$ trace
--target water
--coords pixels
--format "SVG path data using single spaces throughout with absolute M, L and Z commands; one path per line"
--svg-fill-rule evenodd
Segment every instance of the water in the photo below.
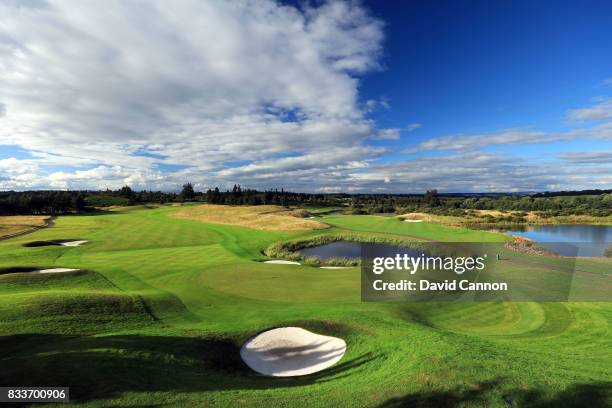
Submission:
M 543 246 L 561 255 L 568 256 L 604 256 L 607 247 L 612 245 L 612 226 L 570 224 L 572 225 L 550 225 L 516 226 L 503 230 L 506 234 L 523 236 L 538 242 Z M 333 258 L 351 258 L 356 259 L 361 257 L 361 242 L 339 241 L 315 247 L 301 249 L 299 253 L 306 257 L 313 256 L 324 261 Z M 398 253 L 397 247 L 384 244 L 369 244 L 379 256 L 384 256 L 388 253 L 392 255 Z M 418 256 L 420 252 L 402 249 L 401 253 Z
M 509 229 L 502 230 L 507 234 L 521 236 L 533 240 L 550 249 L 562 255 L 571 256 L 604 256 L 607 247 L 612 245 L 612 226 L 595 225 L 568 224 L 570 225 L 540 225 L 512 227 Z
M 333 258 L 348 258 L 355 259 L 360 258 L 362 254 L 361 247 L 362 244 L 358 242 L 342 241 L 335 242 L 314 247 L 306 248 L 299 250 L 300 254 L 306 257 L 314 256 L 323 261 Z M 371 253 L 375 253 L 379 256 L 395 256 L 395 254 L 407 254 L 413 256 L 418 256 L 422 254 L 422 251 L 417 251 L 403 248 L 399 249 L 395 246 L 384 244 L 367 244 Z

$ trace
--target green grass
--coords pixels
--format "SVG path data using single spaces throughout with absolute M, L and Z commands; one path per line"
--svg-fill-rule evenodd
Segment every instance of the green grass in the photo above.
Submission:
M 322 221 L 347 230 L 365 232 L 376 232 L 415 238 L 421 240 L 449 242 L 503 242 L 509 239 L 508 237 L 500 234 L 495 234 L 485 231 L 471 230 L 466 228 L 456 227 L 450 227 L 439 224 L 425 222 L 419 223 L 407 223 L 396 218 L 379 216 L 365 215 L 361 216 L 334 216 L 324 217 Z
M 277 242 L 308 239 L 320 235 L 365 234 L 389 239 L 504 242 L 502 235 L 425 223 L 404 223 L 393 218 L 370 216 L 329 216 L 321 219 L 334 227 L 323 231 L 273 232 L 184 220 L 168 216 L 177 208 L 164 207 L 155 209 L 127 209 L 104 215 L 59 217 L 55 226 L 26 236 L 0 242 L 0 268 L 26 266 L 71 267 L 84 269 L 78 273 L 37 275 L 27 273 L 0 275 L 0 385 L 70 386 L 72 401 L 87 406 L 292 406 L 337 407 L 461 406 L 506 407 L 503 396 L 511 396 L 517 406 L 607 406 L 610 402 L 612 347 L 609 331 L 612 309 L 609 303 L 520 303 L 498 302 L 462 303 L 360 303 L 360 268 L 329 270 L 306 266 L 264 264 L 262 251 Z M 245 339 L 264 328 L 293 323 L 324 334 L 342 336 L 348 343 L 348 352 L 337 366 L 318 375 L 292 379 L 276 379 L 257 376 L 242 365 L 237 350 Z M 596 277 L 606 291 L 609 278 L 595 273 L 610 266 L 599 261 L 581 260 L 579 268 L 585 272 L 581 287 L 588 287 Z M 81 247 L 22 247 L 25 242 L 77 237 L 92 241 Z M 530 255 L 522 254 L 505 271 L 528 275 L 543 272 Z M 565 268 L 563 259 L 546 259 L 546 263 Z

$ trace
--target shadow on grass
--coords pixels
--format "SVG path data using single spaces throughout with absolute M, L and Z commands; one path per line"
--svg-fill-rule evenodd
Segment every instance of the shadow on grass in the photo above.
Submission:
M 83 241 L 83 239 L 79 238 L 65 238 L 63 239 L 57 239 L 41 241 L 34 241 L 25 243 L 21 246 L 28 247 L 34 247 L 55 246 L 64 246 L 61 244 L 76 241 Z M 88 242 L 90 241 L 84 240 Z
M 0 268 L 0 275 L 10 274 L 15 273 L 23 273 L 34 272 L 40 269 L 41 269 L 41 267 L 27 266 L 24 266 L 20 267 L 14 267 Z
M 125 210 L 112 209 L 99 208 L 87 207 L 89 208 L 85 211 L 74 213 L 69 213 L 61 215 L 63 216 L 92 216 L 107 215 L 124 214 L 128 212 Z
M 71 400 L 83 402 L 95 399 L 115 398 L 126 392 L 201 392 L 217 390 L 238 390 L 283 388 L 309 385 L 337 379 L 350 374 L 356 374 L 359 367 L 376 358 L 370 354 L 344 361 L 322 372 L 307 376 L 290 378 L 272 378 L 259 375 L 249 369 L 240 359 L 239 347 L 234 339 L 217 337 L 180 337 L 130 335 L 93 337 L 82 337 L 47 334 L 25 334 L 0 337 L 0 359 L 2 366 L 0 373 L 0 384 L 4 386 L 69 386 Z
M 62 266 L 52 265 L 50 266 L 24 266 L 14 267 L 0 268 L 0 275 L 16 274 L 31 273 L 38 276 L 49 276 L 52 274 L 41 274 L 37 271 L 48 269 L 61 268 L 65 268 Z M 73 271 L 61 272 L 61 275 L 70 274 L 74 275 L 86 273 L 84 269 L 76 269 Z M 72 267 L 68 269 L 73 269 Z
M 496 379 L 491 381 L 484 382 L 470 388 L 460 387 L 450 390 L 431 391 L 422 393 L 415 393 L 390 399 L 377 407 L 380 408 L 401 408 L 405 407 L 420 408 L 427 408 L 431 407 L 448 408 L 460 406 L 496 406 L 538 408 L 580 408 L 584 407 L 595 408 L 610 407 L 610 399 L 612 395 L 612 383 L 573 384 L 561 392 L 547 392 L 543 390 L 517 390 L 510 392 L 502 392 L 502 379 Z
M 612 382 L 596 382 L 587 384 L 576 384 L 569 387 L 563 391 L 552 395 L 539 390 L 517 391 L 517 398 L 521 403 L 517 406 L 533 408 L 577 408 L 581 407 L 598 408 L 606 408 L 612 406 Z
M 430 391 L 423 393 L 415 393 L 390 399 L 377 407 L 382 408 L 399 408 L 403 407 L 426 408 L 432 407 L 449 408 L 455 407 L 461 404 L 471 405 L 468 403 L 479 403 L 485 406 L 490 397 L 487 394 L 500 385 L 501 381 L 497 379 L 490 381 L 481 383 L 474 387 L 468 389 L 464 388 L 458 388 L 451 390 Z

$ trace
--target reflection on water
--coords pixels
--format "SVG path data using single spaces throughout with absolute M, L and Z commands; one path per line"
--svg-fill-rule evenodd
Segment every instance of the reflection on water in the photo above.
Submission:
M 495 229 L 510 235 L 519 235 L 538 242 L 543 246 L 561 255 L 568 256 L 604 256 L 607 247 L 612 245 L 612 227 L 601 225 L 535 225 L 531 226 L 515 226 L 505 229 L 496 226 Z M 324 261 L 333 258 L 361 258 L 361 242 L 339 241 L 315 247 L 301 249 L 299 253 L 305 257 L 314 256 Z M 383 257 L 387 253 L 394 254 L 398 253 L 397 247 L 384 244 L 369 244 Z M 399 253 L 406 253 L 410 255 L 418 256 L 421 252 L 403 248 Z
M 508 234 L 522 236 L 540 243 L 544 246 L 562 255 L 572 256 L 576 255 L 576 250 L 578 256 L 603 256 L 607 248 L 612 242 L 612 227 L 603 225 L 586 225 L 573 224 L 569 225 L 547 225 L 513 226 L 508 229 L 497 228 Z

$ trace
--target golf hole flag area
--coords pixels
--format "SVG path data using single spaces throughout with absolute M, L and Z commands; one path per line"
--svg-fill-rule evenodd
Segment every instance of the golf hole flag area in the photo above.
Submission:
M 424 222 L 416 223 L 398 222 L 396 218 L 367 215 L 324 215 L 316 219 L 327 228 L 303 229 L 266 229 L 190 218 L 188 206 L 164 206 L 155 208 L 125 207 L 97 215 L 57 217 L 53 226 L 0 242 L 0 385 L 70 387 L 71 405 L 94 407 L 120 406 L 371 407 L 437 406 L 506 407 L 508 399 L 516 406 L 572 406 L 595 407 L 608 405 L 611 379 L 612 344 L 609 333 L 612 311 L 610 302 L 513 302 L 505 301 L 459 302 L 361 302 L 360 266 L 329 269 L 305 262 L 285 263 L 281 256 L 265 256 L 267 248 L 282 243 L 310 240 L 329 235 L 337 240 L 346 237 L 411 242 L 511 242 L 512 236 Z M 495 272 L 526 277 L 565 274 L 567 259 L 539 254 L 516 252 L 511 257 L 503 253 Z M 610 293 L 610 258 L 577 258 L 573 260 L 571 290 Z M 62 242 L 89 241 L 78 246 L 54 245 L 25 246 L 33 242 Z M 234 206 L 224 212 L 231 217 Z

